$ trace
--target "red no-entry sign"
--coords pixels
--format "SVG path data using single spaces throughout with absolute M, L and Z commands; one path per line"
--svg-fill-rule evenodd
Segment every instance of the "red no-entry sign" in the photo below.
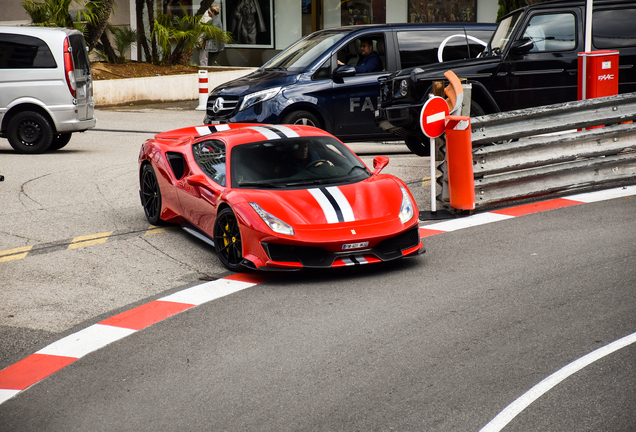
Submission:
M 449 108 L 447 102 L 443 98 L 436 96 L 427 100 L 421 111 L 420 119 L 422 132 L 429 138 L 435 138 L 441 136 L 445 129 L 445 117 L 449 115 Z

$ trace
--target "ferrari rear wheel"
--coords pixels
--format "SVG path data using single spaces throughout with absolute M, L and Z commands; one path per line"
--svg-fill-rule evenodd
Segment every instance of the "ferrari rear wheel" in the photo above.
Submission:
M 164 222 L 160 218 L 162 200 L 159 186 L 155 172 L 151 164 L 147 163 L 143 165 L 140 179 L 141 199 L 146 218 L 153 225 L 160 225 Z
M 217 216 L 214 228 L 214 238 L 215 248 L 221 262 L 228 269 L 234 271 L 240 271 L 243 267 L 241 263 L 243 259 L 242 252 L 242 247 L 241 236 L 238 221 L 231 208 L 224 208 Z

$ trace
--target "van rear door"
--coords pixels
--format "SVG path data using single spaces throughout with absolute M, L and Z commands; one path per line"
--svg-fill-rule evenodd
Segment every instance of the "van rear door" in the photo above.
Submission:
M 70 34 L 69 39 L 74 65 L 74 75 L 76 86 L 76 97 L 79 120 L 85 120 L 93 118 L 94 114 L 92 79 L 91 69 L 87 49 L 84 38 L 81 34 Z

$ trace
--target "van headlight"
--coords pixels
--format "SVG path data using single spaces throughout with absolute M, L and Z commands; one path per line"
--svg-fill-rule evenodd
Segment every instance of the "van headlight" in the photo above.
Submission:
M 404 224 L 413 218 L 414 213 L 413 206 L 409 197 L 408 193 L 404 187 L 400 187 L 402 193 L 402 197 L 403 197 L 399 215 L 400 220 Z
M 268 89 L 249 94 L 244 97 L 243 101 L 240 106 L 239 111 L 242 111 L 260 102 L 265 101 L 274 97 L 279 93 L 282 87 L 276 87 L 274 88 Z
M 295 234 L 293 228 L 288 224 L 267 212 L 262 209 L 258 204 L 251 202 L 249 203 L 251 206 L 268 226 L 272 230 L 277 233 L 282 234 L 293 236 Z

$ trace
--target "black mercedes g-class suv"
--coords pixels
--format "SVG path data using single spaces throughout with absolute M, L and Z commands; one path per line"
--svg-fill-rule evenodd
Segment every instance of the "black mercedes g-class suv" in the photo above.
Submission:
M 471 117 L 486 114 L 577 100 L 578 52 L 584 52 L 585 2 L 581 0 L 560 0 L 531 5 L 513 12 L 503 17 L 485 50 L 478 58 L 446 62 L 421 68 L 402 69 L 381 80 L 380 107 L 376 112 L 376 122 L 380 128 L 404 138 L 411 151 L 420 155 L 427 155 L 428 143 L 420 128 L 419 119 L 422 106 L 432 91 L 432 82 L 444 80 L 443 73 L 451 69 L 460 79 L 465 78 L 472 86 Z M 619 93 L 636 92 L 636 2 L 620 0 L 594 0 L 592 50 L 619 50 Z

